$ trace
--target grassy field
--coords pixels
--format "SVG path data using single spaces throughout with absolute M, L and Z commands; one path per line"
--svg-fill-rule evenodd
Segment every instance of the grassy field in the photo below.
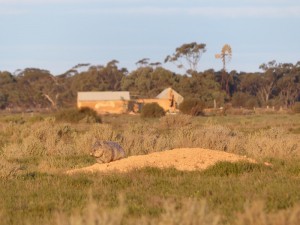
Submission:
M 284 224 L 291 225 L 298 224 L 300 220 L 300 114 L 273 114 L 242 116 L 221 116 L 209 117 L 169 116 L 159 119 L 150 119 L 144 120 L 136 116 L 108 116 L 102 117 L 103 124 L 73 123 L 56 122 L 52 115 L 23 114 L 25 115 L 1 115 L 0 122 L 0 218 L 1 224 L 131 224 L 231 224 L 252 225 Z M 222 162 L 204 171 L 190 172 L 183 172 L 171 169 L 146 168 L 124 174 L 65 175 L 64 172 L 72 168 L 79 168 L 93 164 L 95 160 L 89 157 L 89 146 L 94 138 L 116 141 L 122 145 L 128 155 L 146 154 L 152 152 L 181 147 L 202 147 L 245 155 L 255 158 L 259 163 L 254 165 L 247 163 L 228 163 Z M 263 166 L 264 161 L 272 163 L 271 167 Z

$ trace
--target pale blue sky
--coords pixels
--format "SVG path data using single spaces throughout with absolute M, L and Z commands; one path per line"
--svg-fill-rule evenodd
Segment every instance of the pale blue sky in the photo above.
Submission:
M 23 69 L 27 67 L 35 67 L 49 70 L 54 74 L 60 74 L 78 63 L 106 64 L 109 60 L 116 59 L 120 61 L 120 65 L 131 70 L 136 68 L 135 62 L 142 58 L 150 58 L 152 62 L 163 61 L 166 56 L 173 53 L 177 46 L 194 41 L 207 44 L 207 52 L 202 56 L 199 67 L 200 71 L 212 68 L 216 70 L 221 69 L 221 63 L 213 57 L 220 51 L 223 45 L 227 43 L 231 45 L 233 50 L 233 57 L 229 66 L 230 70 L 235 69 L 239 71 L 257 71 L 260 64 L 273 60 L 295 63 L 300 60 L 300 0 L 294 0 L 0 0 L 0 71 L 7 70 L 13 72 L 17 69 Z M 164 67 L 173 69 L 171 64 Z

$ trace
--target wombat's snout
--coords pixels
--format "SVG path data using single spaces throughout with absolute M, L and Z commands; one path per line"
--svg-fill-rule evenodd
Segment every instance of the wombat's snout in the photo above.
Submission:
M 94 156 L 95 154 L 95 147 L 93 146 L 90 150 L 89 154 L 90 156 Z

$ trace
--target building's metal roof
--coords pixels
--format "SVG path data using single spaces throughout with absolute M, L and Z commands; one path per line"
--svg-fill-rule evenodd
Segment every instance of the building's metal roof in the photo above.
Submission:
M 129 92 L 124 91 L 114 92 L 110 91 L 106 91 L 104 92 L 78 92 L 78 95 L 77 100 L 80 101 L 105 101 L 122 100 L 130 100 L 130 96 Z
M 171 88 L 166 88 L 166 89 L 162 91 L 159 95 L 156 96 L 156 98 L 161 99 L 170 99 L 170 94 L 173 94 L 176 102 L 180 104 L 181 103 L 182 103 L 184 99 L 181 95 Z

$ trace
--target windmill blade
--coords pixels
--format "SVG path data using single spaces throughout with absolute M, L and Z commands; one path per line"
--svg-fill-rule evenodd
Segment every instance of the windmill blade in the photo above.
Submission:
M 222 54 L 225 54 L 232 55 L 232 49 L 230 45 L 226 44 L 225 44 L 222 49 Z
M 222 58 L 222 55 L 220 54 L 215 54 L 215 58 L 220 59 L 218 58 Z

